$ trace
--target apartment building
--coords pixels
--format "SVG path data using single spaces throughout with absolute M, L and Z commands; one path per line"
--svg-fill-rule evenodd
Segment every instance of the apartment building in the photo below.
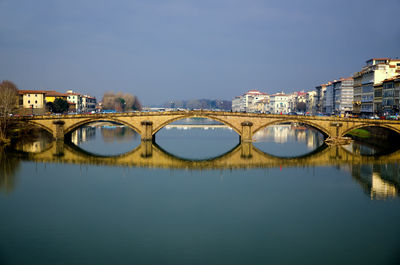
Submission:
M 398 75 L 398 76 L 384 80 L 380 86 L 381 86 L 382 92 L 382 102 L 381 106 L 382 110 L 383 113 L 392 114 L 398 114 L 399 112 L 400 96 L 400 75 Z
M 355 85 L 355 90 L 353 94 L 353 106 L 355 114 L 359 110 L 361 115 L 371 115 L 380 111 L 382 107 L 382 104 L 380 100 L 374 100 L 375 94 L 375 90 L 374 86 L 382 82 L 383 80 L 394 77 L 400 73 L 400 60 L 396 59 L 396 60 L 388 58 L 373 58 L 366 61 L 366 65 L 362 69 L 362 70 L 354 74 L 353 77 Z M 379 90 L 377 96 L 379 99 Z M 358 102 L 360 107 L 358 109 Z
M 348 77 L 350 78 L 342 78 L 334 82 L 333 83 L 333 94 L 334 100 L 333 109 L 333 113 L 340 115 L 341 114 L 352 113 L 353 105 L 353 86 L 354 82 L 352 77 Z
M 326 108 L 325 104 L 326 100 L 325 98 L 326 94 L 326 87 L 331 83 L 325 83 L 327 84 L 322 84 L 316 87 L 316 100 L 315 98 L 316 112 L 319 113 L 324 113 L 326 112 Z

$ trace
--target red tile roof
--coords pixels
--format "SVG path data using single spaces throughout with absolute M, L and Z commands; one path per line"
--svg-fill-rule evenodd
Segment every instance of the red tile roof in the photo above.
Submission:
M 20 95 L 27 94 L 44 94 L 47 92 L 43 90 L 18 90 L 18 92 Z

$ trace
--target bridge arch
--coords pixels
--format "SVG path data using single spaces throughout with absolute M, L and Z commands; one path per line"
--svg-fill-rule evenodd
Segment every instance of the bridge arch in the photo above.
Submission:
M 89 124 L 95 122 L 113 122 L 117 123 L 122 124 L 130 128 L 136 132 L 141 135 L 141 131 L 137 128 L 131 124 L 129 123 L 116 118 L 111 117 L 107 117 L 107 118 L 102 117 L 100 118 L 92 118 L 80 121 L 71 125 L 64 130 L 64 134 L 67 134 L 72 132 L 78 128 L 84 125 Z
M 241 136 L 241 130 L 225 120 L 214 116 L 194 114 L 186 114 L 179 117 L 175 117 L 165 121 L 153 130 L 152 135 L 154 135 L 160 130 L 172 122 L 188 118 L 204 118 L 213 120 L 221 123 L 227 126 L 232 129 L 240 136 Z
M 331 136 L 328 130 L 325 128 L 313 122 L 303 119 L 289 118 L 291 119 L 284 118 L 283 119 L 279 119 L 265 123 L 260 126 L 253 131 L 253 135 L 260 130 L 269 126 L 274 125 L 286 123 L 293 122 L 305 124 L 317 130 L 323 134 L 325 138 L 327 138 Z
M 28 120 L 28 124 L 30 124 L 40 128 L 46 131 L 52 135 L 53 135 L 53 130 L 50 128 L 38 122 L 30 120 Z
M 349 133 L 353 130 L 368 127 L 376 127 L 388 129 L 395 132 L 400 135 L 400 128 L 398 128 L 394 127 L 389 124 L 383 124 L 379 123 L 371 124 L 364 123 L 360 124 L 353 126 L 342 132 L 341 137 L 342 137 Z

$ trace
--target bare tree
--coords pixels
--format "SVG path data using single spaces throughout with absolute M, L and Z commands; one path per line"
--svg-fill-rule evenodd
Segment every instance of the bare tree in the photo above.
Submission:
M 7 131 L 10 121 L 10 117 L 13 112 L 17 109 L 18 105 L 18 90 L 15 84 L 10 81 L 5 80 L 0 83 L 0 142 L 5 142 L 7 137 Z
M 113 109 L 118 111 L 135 110 L 141 110 L 142 107 L 137 97 L 131 94 L 127 93 L 124 94 L 120 92 L 116 93 L 109 91 L 104 94 L 102 100 L 104 109 Z

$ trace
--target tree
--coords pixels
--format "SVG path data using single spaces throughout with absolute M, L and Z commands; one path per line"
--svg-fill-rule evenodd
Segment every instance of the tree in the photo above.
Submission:
M 63 113 L 69 110 L 69 105 L 67 101 L 61 98 L 57 98 L 53 101 L 55 102 L 50 102 L 46 104 L 50 111 L 54 113 Z
M 305 112 L 306 110 L 306 103 L 304 102 L 298 102 L 296 107 L 297 111 L 301 112 Z
M 137 98 L 137 97 L 131 94 L 127 93 L 124 94 L 120 92 L 116 93 L 109 91 L 104 94 L 102 99 L 103 107 L 104 109 L 108 109 L 120 111 L 135 110 L 141 110 L 142 107 L 140 102 Z
M 17 108 L 18 106 L 18 90 L 15 84 L 10 81 L 5 80 L 0 83 L 0 143 L 6 141 L 7 135 L 7 131 L 10 124 L 10 117 Z

